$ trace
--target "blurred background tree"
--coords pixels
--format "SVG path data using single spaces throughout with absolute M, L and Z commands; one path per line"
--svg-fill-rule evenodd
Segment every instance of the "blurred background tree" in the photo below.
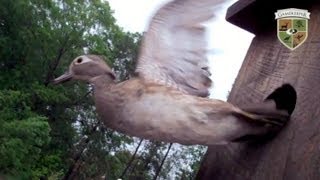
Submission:
M 187 147 L 176 145 L 170 146 L 166 143 L 145 141 L 123 135 L 106 128 L 98 120 L 92 98 L 92 88 L 86 84 L 73 82 L 63 86 L 52 86 L 50 83 L 53 78 L 63 73 L 72 59 L 79 55 L 86 53 L 104 55 L 108 64 L 112 65 L 120 80 L 128 79 L 134 70 L 141 34 L 137 33 L 124 32 L 122 28 L 117 25 L 108 2 L 97 0 L 92 1 L 88 0 L 20 0 L 14 1 L 0 0 L 0 137 L 0 178 L 37 179 L 102 179 L 133 178 L 150 179 L 163 178 L 192 179 L 204 151 L 204 147 Z

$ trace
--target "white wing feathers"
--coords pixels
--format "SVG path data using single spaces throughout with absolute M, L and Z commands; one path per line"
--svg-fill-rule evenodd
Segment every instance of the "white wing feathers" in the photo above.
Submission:
M 222 0 L 176 0 L 167 4 L 159 10 L 153 18 L 149 26 L 149 30 L 145 34 L 142 43 L 140 55 L 137 66 L 136 72 L 142 77 L 150 81 L 168 86 L 174 87 L 188 94 L 199 96 L 209 96 L 208 88 L 211 86 L 210 74 L 208 70 L 206 53 L 207 47 L 207 42 L 205 38 L 205 27 L 201 24 L 214 16 L 214 9 L 224 1 Z

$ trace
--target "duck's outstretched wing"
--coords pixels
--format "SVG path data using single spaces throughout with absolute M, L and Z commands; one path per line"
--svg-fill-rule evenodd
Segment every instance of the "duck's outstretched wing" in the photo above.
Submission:
M 207 59 L 206 54 L 207 44 L 205 36 L 205 27 L 201 24 L 214 16 L 214 9 L 218 7 L 225 0 L 175 0 L 162 7 L 153 17 L 148 30 L 144 35 L 136 70 L 137 74 L 143 78 L 149 81 L 165 85 L 174 87 L 188 94 L 205 97 L 209 95 L 209 89 L 211 85 L 210 74 L 208 70 Z

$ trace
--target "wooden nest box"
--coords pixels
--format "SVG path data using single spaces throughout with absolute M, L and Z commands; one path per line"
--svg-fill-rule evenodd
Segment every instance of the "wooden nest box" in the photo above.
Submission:
M 261 101 L 276 88 L 285 83 L 289 83 L 294 86 L 297 92 L 297 104 L 289 124 L 273 139 L 267 142 L 251 144 L 234 144 L 215 146 L 209 147 L 198 172 L 197 179 L 232 180 L 299 180 L 303 179 L 314 180 L 320 179 L 320 0 L 306 0 L 294 1 L 284 0 L 280 1 L 260 0 L 240 0 L 229 8 L 226 17 L 227 21 L 256 35 L 253 40 L 242 65 L 231 92 L 228 101 L 239 106 L 252 102 L 257 102 Z M 309 23 L 309 31 L 307 39 L 303 44 L 293 51 L 281 44 L 277 37 L 277 22 L 274 14 L 278 9 L 294 8 L 305 9 L 311 12 Z M 241 42 L 238 42 L 240 47 Z

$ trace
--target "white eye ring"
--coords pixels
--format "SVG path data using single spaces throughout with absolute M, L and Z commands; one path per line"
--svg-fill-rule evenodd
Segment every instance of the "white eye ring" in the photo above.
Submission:
M 78 65 L 81 64 L 86 63 L 91 61 L 92 60 L 88 58 L 83 56 L 79 56 L 81 57 L 76 58 L 74 62 L 76 62 L 74 63 Z

